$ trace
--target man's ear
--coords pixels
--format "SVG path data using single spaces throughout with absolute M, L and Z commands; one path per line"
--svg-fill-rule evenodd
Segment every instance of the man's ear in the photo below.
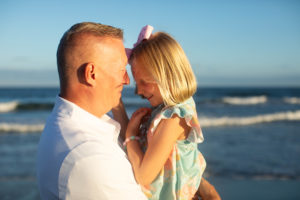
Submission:
M 86 64 L 86 66 L 84 70 L 84 76 L 86 81 L 89 85 L 94 86 L 96 85 L 96 68 L 94 64 L 93 63 L 90 63 Z

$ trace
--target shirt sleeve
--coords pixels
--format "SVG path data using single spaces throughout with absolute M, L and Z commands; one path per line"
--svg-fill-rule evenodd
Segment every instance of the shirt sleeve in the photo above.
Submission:
M 70 171 L 66 181 L 64 199 L 87 199 L 91 200 L 95 199 L 108 200 L 114 200 L 118 199 L 131 200 L 133 199 L 138 200 L 145 200 L 147 199 L 141 190 L 140 186 L 135 182 L 131 166 L 129 162 L 112 156 L 104 155 L 96 155 L 85 157 L 74 163 L 73 166 L 69 166 Z

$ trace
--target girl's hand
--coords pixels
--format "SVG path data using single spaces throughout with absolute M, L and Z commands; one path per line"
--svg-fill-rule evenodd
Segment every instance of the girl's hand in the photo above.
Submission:
M 126 138 L 133 136 L 137 136 L 139 131 L 139 129 L 141 122 L 142 118 L 146 115 L 152 112 L 150 108 L 140 108 L 133 113 L 131 118 L 128 124 L 126 132 Z

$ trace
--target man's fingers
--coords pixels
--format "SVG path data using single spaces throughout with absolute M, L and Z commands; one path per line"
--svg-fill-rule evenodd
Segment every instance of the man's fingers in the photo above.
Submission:
M 152 111 L 151 110 L 150 108 L 140 108 L 134 112 L 132 116 L 140 115 L 141 114 L 145 114 Z
M 134 113 L 134 117 L 140 119 L 149 112 L 148 111 L 147 109 L 140 109 L 138 110 Z

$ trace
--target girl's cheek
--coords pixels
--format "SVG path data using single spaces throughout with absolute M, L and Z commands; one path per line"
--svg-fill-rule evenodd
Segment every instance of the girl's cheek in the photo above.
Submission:
M 151 84 L 148 83 L 144 85 L 145 89 L 147 89 L 147 91 L 152 91 L 152 87 Z

